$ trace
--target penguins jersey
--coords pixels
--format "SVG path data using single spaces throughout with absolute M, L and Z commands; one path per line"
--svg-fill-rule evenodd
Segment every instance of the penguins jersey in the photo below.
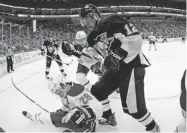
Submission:
M 45 40 L 43 46 L 43 50 L 45 46 L 47 50 L 47 54 L 49 54 L 56 53 L 54 52 L 58 49 L 59 45 L 55 43 L 48 40 Z
M 149 66 L 150 64 L 146 58 L 143 54 L 141 50 L 142 46 L 142 40 L 141 36 L 139 32 L 132 23 L 129 22 L 125 19 L 118 15 L 111 15 L 100 21 L 95 29 L 88 35 L 87 40 L 89 46 L 94 48 L 105 60 L 105 68 L 109 68 L 115 66 L 120 67 L 114 64 L 117 64 L 115 63 L 121 61 L 127 64 L 130 64 L 134 66 Z
M 83 105 L 88 105 L 91 109 L 92 107 L 92 109 L 96 116 L 96 118 L 100 118 L 102 115 L 102 106 L 100 102 L 96 100 L 94 96 L 90 93 L 90 91 L 84 88 L 85 87 L 79 84 L 73 83 L 73 85 L 70 90 L 67 94 L 67 97 L 65 98 L 61 98 L 62 104 L 63 102 L 62 110 L 67 111 L 69 106 L 70 108 L 74 107 L 78 107 L 77 106 L 79 107 Z

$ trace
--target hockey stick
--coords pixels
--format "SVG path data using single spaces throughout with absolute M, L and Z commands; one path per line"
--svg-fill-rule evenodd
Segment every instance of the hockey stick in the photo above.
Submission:
M 40 105 L 38 104 L 24 93 L 16 86 L 13 80 L 13 77 L 11 75 L 11 80 L 13 84 L 13 85 L 15 88 L 17 90 L 22 94 L 29 100 L 39 107 L 40 108 L 48 113 L 51 113 L 49 111 L 44 108 Z

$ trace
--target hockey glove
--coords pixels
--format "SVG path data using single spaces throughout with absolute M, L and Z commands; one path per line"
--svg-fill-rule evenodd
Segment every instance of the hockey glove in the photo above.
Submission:
M 91 69 L 91 71 L 97 75 L 101 76 L 104 72 L 104 68 L 102 63 L 100 62 L 95 63 L 94 65 L 92 65 L 90 69 Z
M 62 45 L 61 49 L 62 47 L 62 52 L 67 55 L 70 56 L 68 55 L 72 55 L 72 51 L 69 43 L 64 41 L 63 43 L 62 41 Z
M 106 58 L 104 62 L 104 67 L 105 65 L 106 70 L 110 69 L 114 71 L 115 72 L 117 72 L 120 68 L 120 60 L 114 57 L 113 55 L 109 54 Z

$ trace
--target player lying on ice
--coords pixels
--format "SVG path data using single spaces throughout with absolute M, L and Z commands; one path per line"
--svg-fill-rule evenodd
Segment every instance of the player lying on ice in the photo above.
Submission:
M 64 76 L 63 78 L 54 80 L 53 79 L 49 80 L 49 85 L 48 87 L 52 93 L 60 97 L 60 98 L 62 102 L 62 107 L 55 112 L 47 113 L 39 113 L 33 114 L 29 112 L 25 111 L 22 112 L 22 114 L 32 121 L 46 125 L 52 125 L 56 127 L 62 127 L 67 129 L 63 131 L 74 132 L 95 132 L 96 124 L 96 120 L 100 118 L 102 115 L 102 107 L 100 103 L 96 100 L 94 96 L 92 96 L 89 90 L 85 89 L 82 85 L 67 81 L 67 80 Z

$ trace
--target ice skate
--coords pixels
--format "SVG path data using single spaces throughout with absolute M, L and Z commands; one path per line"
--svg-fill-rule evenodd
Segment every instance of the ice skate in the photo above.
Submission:
M 160 128 L 158 124 L 156 124 L 154 128 L 150 131 L 148 132 L 153 133 L 160 133 Z
M 117 129 L 117 122 L 115 117 L 115 113 L 112 114 L 112 115 L 107 118 L 103 118 L 99 120 L 99 124 L 102 125 L 107 126 L 109 128 L 113 129 Z

